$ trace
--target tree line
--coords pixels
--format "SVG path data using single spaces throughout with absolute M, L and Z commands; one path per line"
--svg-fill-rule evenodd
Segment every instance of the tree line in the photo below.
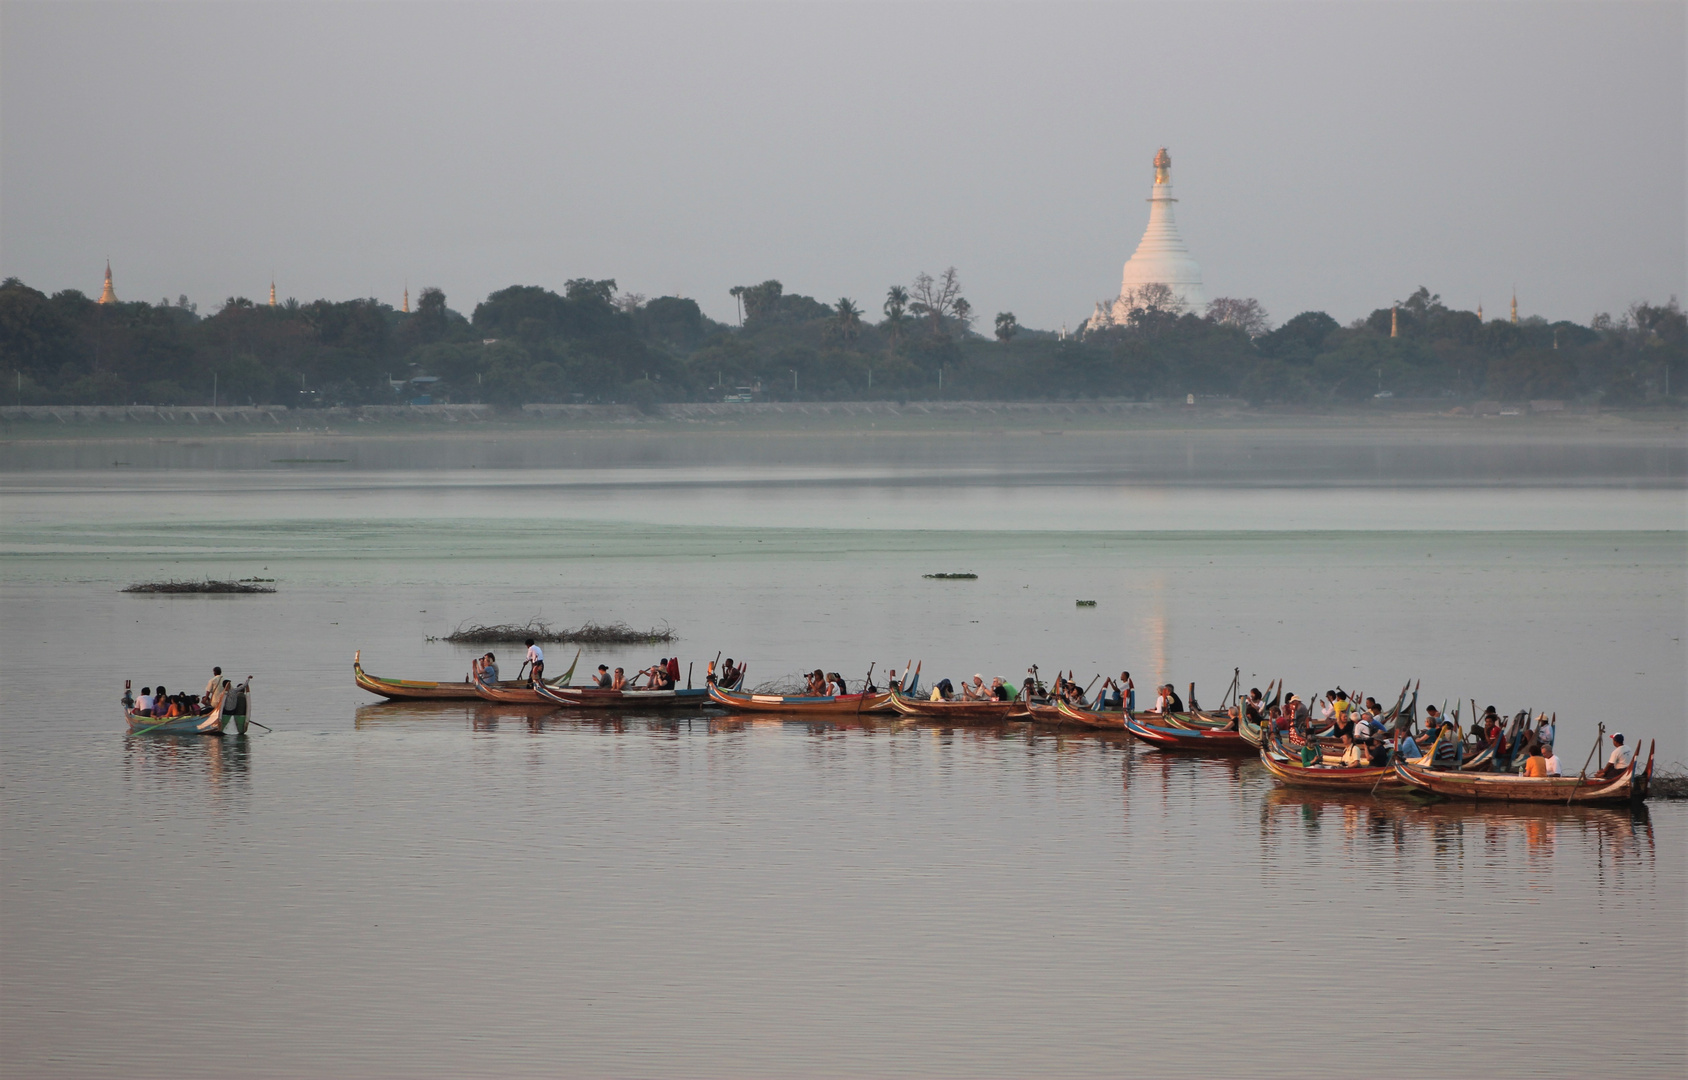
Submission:
M 1619 315 L 1599 314 L 1587 322 L 1489 319 L 1447 306 L 1425 287 L 1346 325 L 1319 311 L 1303 312 L 1275 327 L 1257 300 L 1221 297 L 1200 311 L 1186 310 L 1169 288 L 1152 286 L 1107 304 L 1071 333 L 1024 328 L 1010 311 L 981 324 L 954 268 L 889 287 L 875 311 L 847 296 L 830 303 L 787 291 L 777 279 L 732 288 L 736 323 L 714 322 L 689 298 L 627 294 L 611 279 L 572 279 L 560 291 L 517 285 L 492 293 L 464 317 L 438 288 L 423 289 L 410 313 L 373 299 L 263 305 L 235 296 L 204 317 L 188 300 L 99 304 L 75 289 L 48 295 L 12 277 L 0 284 L 0 400 L 25 404 L 275 404 L 304 406 L 429 400 L 513 405 L 532 402 L 616 402 L 648 407 L 667 401 L 717 400 L 746 388 L 758 400 L 1027 399 L 1237 397 L 1256 404 L 1322 405 L 1374 398 L 1560 399 L 1628 406 L 1676 398 L 1682 393 L 1688 334 L 1679 303 L 1635 303 Z

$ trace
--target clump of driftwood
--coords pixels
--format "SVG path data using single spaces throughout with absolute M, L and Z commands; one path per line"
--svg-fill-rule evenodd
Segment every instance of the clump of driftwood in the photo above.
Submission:
M 924 574 L 923 577 L 927 579 L 944 580 L 975 580 L 979 577 L 976 573 L 966 572 L 948 572 L 944 573 L 934 573 Z
M 251 579 L 239 581 L 207 580 L 198 581 L 181 581 L 175 580 L 132 584 L 121 591 L 128 593 L 171 594 L 253 594 L 276 593 L 276 588 L 255 582 L 268 579 Z
M 1679 800 L 1688 799 L 1688 772 L 1680 764 L 1664 770 L 1656 770 L 1649 784 L 1649 797 L 1670 800 Z
M 576 628 L 554 628 L 546 621 L 535 619 L 525 624 L 461 625 L 443 639 L 448 642 L 463 644 L 484 644 L 520 642 L 532 637 L 536 642 L 605 645 L 630 644 L 652 644 L 672 642 L 678 636 L 667 626 L 645 630 L 636 630 L 624 622 L 604 624 L 588 622 Z

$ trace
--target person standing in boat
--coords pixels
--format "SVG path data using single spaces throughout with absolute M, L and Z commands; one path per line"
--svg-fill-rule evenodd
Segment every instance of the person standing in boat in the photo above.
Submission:
M 1129 671 L 1122 671 L 1117 687 L 1123 697 L 1124 702 L 1123 707 L 1124 711 L 1133 714 L 1136 710 L 1135 684 Z
M 543 651 L 533 638 L 529 638 L 524 641 L 527 648 L 524 667 L 531 667 L 528 684 L 530 688 L 543 682 L 544 660 Z
M 223 679 L 223 673 L 220 666 L 214 666 L 212 676 L 208 681 L 200 699 L 204 713 L 209 713 L 213 710 L 210 703 Z

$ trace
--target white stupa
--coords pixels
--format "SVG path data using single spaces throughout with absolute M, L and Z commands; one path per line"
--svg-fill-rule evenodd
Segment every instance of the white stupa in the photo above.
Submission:
M 1200 313 L 1206 305 L 1201 269 L 1189 253 L 1177 230 L 1173 206 L 1175 202 L 1170 179 L 1170 157 L 1163 146 L 1154 159 L 1155 179 L 1150 198 L 1150 213 L 1148 225 L 1134 253 L 1124 266 L 1120 298 L 1115 305 L 1115 318 L 1121 318 L 1132 305 L 1129 298 L 1145 285 L 1160 284 L 1167 286 L 1183 305 L 1183 310 Z

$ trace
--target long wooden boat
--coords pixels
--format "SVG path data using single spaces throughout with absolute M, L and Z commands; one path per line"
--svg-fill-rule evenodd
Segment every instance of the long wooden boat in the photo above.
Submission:
M 230 723 L 234 723 L 238 734 L 245 734 L 252 714 L 252 695 L 249 682 L 241 687 L 242 712 L 226 713 L 221 705 L 210 714 L 160 718 L 142 715 L 125 706 L 124 715 L 128 734 L 193 734 L 222 736 Z
M 369 675 L 361 668 L 361 649 L 354 653 L 353 671 L 355 684 L 362 689 L 390 700 L 473 700 L 479 697 L 473 684 L 467 675 L 461 683 L 389 679 Z
M 982 722 L 998 722 L 1028 719 L 1030 715 L 1027 705 L 1023 700 L 1005 701 L 924 700 L 892 691 L 889 702 L 897 712 L 906 716 L 930 720 L 941 720 L 953 723 Z
M 1057 710 L 1071 722 L 1090 728 L 1110 730 L 1123 730 L 1127 713 L 1081 708 L 1065 701 L 1057 703 Z
M 1139 717 L 1132 717 L 1124 721 L 1125 730 L 1145 742 L 1162 749 L 1173 750 L 1186 750 L 1221 753 L 1252 753 L 1255 748 L 1244 739 L 1238 731 L 1224 729 L 1197 730 L 1167 727 L 1147 722 Z
M 737 712 L 823 714 L 832 715 L 855 715 L 884 711 L 889 704 L 894 692 L 886 691 L 864 694 L 821 696 L 758 694 L 740 691 L 729 691 L 712 684 L 706 688 L 709 699 L 719 705 Z
M 1331 790 L 1368 791 L 1384 788 L 1399 790 L 1402 786 L 1391 765 L 1377 766 L 1343 766 L 1338 758 L 1324 756 L 1319 763 L 1308 766 L 1291 757 L 1282 743 L 1274 739 L 1259 747 L 1262 765 L 1280 782 L 1289 786 Z
M 1513 774 L 1434 770 L 1406 762 L 1397 763 L 1394 768 L 1402 782 L 1453 800 L 1594 804 L 1639 802 L 1646 798 L 1653 769 L 1655 744 L 1650 744 L 1645 770 L 1639 769 L 1639 753 L 1622 773 L 1611 779 L 1592 777 L 1526 777 Z
M 559 705 L 573 708 L 609 710 L 663 708 L 694 708 L 711 704 L 707 688 L 663 690 L 659 689 L 632 689 L 618 690 L 591 686 L 577 687 L 573 686 L 557 687 L 542 685 L 534 688 L 535 693 L 544 699 Z

